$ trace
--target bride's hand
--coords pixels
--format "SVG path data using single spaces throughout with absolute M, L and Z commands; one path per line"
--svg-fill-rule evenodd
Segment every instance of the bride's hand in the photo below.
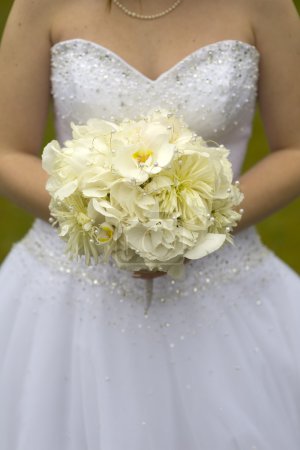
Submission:
M 138 271 L 134 271 L 132 276 L 135 278 L 144 279 L 152 279 L 166 275 L 167 272 L 159 271 L 153 271 L 142 270 Z M 189 260 L 186 258 L 184 258 L 184 264 L 186 264 Z

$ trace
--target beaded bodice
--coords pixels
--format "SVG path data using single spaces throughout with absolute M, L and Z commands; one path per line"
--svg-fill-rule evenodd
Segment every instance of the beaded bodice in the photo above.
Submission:
M 189 55 L 154 80 L 148 78 L 113 52 L 95 43 L 81 39 L 72 39 L 57 43 L 52 48 L 52 71 L 51 78 L 58 139 L 61 143 L 70 137 L 70 122 L 83 123 L 92 117 L 99 117 L 108 120 L 112 118 L 119 119 L 126 117 L 132 118 L 155 107 L 165 108 L 182 115 L 190 127 L 205 139 L 210 139 L 229 148 L 235 176 L 238 176 L 244 157 L 251 129 L 256 96 L 259 54 L 254 46 L 237 40 L 224 40 L 202 47 Z

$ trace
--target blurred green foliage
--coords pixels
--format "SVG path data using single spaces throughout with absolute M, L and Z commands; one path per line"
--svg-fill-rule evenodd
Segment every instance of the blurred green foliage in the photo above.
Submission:
M 300 246 L 300 222 L 299 218 L 300 204 L 300 200 L 296 200 L 283 209 L 262 222 L 258 225 L 258 229 L 265 244 L 275 252 L 280 257 L 300 273 L 300 260 L 299 256 Z M 33 220 L 31 216 L 6 200 L 0 197 L 0 260 L 3 259 L 10 249 L 12 244 L 21 238 L 29 228 Z M 254 120 L 253 134 L 249 144 L 249 148 L 244 166 L 245 171 L 268 153 L 268 146 L 258 111 L 257 110 Z M 0 36 L 1 36 L 9 10 L 13 2 L 12 0 L 1 0 L 0 11 Z M 48 126 L 46 131 L 44 140 L 45 144 L 54 137 L 53 122 L 50 111 L 49 115 Z M 300 13 L 300 0 L 293 1 Z

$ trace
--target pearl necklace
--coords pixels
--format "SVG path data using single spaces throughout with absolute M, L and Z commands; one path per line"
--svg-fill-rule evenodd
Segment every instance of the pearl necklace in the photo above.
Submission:
M 183 0 L 176 0 L 174 4 L 167 9 L 159 13 L 154 14 L 150 15 L 143 15 L 129 10 L 122 4 L 117 0 L 113 0 L 113 3 L 118 7 L 126 14 L 134 18 L 140 19 L 151 20 L 162 17 L 163 16 L 169 13 L 175 9 L 181 2 Z

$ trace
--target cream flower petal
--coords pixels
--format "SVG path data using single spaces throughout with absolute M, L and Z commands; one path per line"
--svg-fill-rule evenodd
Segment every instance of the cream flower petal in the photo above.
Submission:
M 107 219 L 113 219 L 114 224 L 115 223 L 119 223 L 122 219 L 122 215 L 123 216 L 122 212 L 113 207 L 110 202 L 109 202 L 105 200 L 99 200 L 93 199 L 92 201 L 92 205 L 95 210 L 96 211 L 102 215 Z
M 225 234 L 220 234 L 208 233 L 206 234 L 200 234 L 199 239 L 196 245 L 185 253 L 184 256 L 189 259 L 198 259 L 203 257 L 219 249 L 223 244 L 225 242 L 226 236 Z
M 62 200 L 68 197 L 74 193 L 77 188 L 78 184 L 78 180 L 74 180 L 64 185 L 54 193 L 54 198 L 60 200 Z
M 147 180 L 149 176 L 143 169 L 138 166 L 137 161 L 133 160 L 132 154 L 137 150 L 137 146 L 128 146 L 117 151 L 113 159 L 113 169 L 123 177 L 129 180 L 135 180 L 137 184 L 141 184 Z
M 161 147 L 160 151 L 156 154 L 155 154 L 157 163 L 158 162 L 159 167 L 166 167 L 172 160 L 174 156 L 176 148 L 175 145 L 171 144 L 165 144 L 165 145 Z
M 61 148 L 57 140 L 52 140 L 51 142 L 46 145 L 43 151 L 42 158 L 42 168 L 50 175 L 54 171 L 57 164 L 57 160 L 58 156 L 61 152 Z

